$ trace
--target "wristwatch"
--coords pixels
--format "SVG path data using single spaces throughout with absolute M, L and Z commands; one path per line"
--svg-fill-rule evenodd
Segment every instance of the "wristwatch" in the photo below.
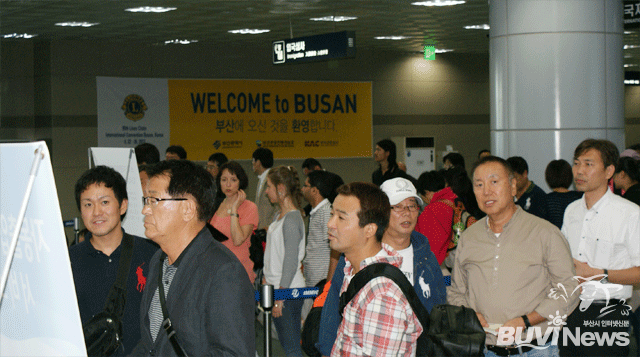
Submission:
M 608 284 L 609 282 L 608 275 L 608 271 L 607 269 L 603 269 L 604 273 L 605 276 L 599 281 L 604 284 Z
M 523 319 L 525 326 L 525 328 L 530 328 L 532 326 L 529 320 L 527 315 L 525 314 L 526 315 L 522 315 L 521 318 Z

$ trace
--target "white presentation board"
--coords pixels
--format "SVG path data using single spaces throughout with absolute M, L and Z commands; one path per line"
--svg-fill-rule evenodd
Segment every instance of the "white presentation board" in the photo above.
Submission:
M 120 173 L 125 179 L 127 183 L 128 207 L 122 226 L 127 233 L 145 238 L 144 217 L 142 213 L 142 191 L 137 162 L 134 149 L 128 148 L 93 147 L 89 149 L 90 160 L 95 165 L 89 167 L 102 165 L 111 167 Z
M 43 153 L 32 189 L 11 267 L 5 292 L 0 305 L 0 356 L 86 356 L 86 352 L 63 224 L 49 153 L 44 141 L 31 143 L 0 144 L 0 236 L 1 244 L 0 267 L 4 267 L 9 252 L 21 205 L 26 192 L 36 149 L 41 148 Z

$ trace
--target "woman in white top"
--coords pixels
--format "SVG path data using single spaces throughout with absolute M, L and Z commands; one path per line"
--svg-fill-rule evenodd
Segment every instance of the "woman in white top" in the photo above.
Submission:
M 264 275 L 266 283 L 280 289 L 299 288 L 306 287 L 301 268 L 305 249 L 305 229 L 300 208 L 302 196 L 299 179 L 295 168 L 288 166 L 280 166 L 269 170 L 266 182 L 267 187 L 265 193 L 271 202 L 279 207 L 279 213 L 269 227 L 267 235 L 264 262 Z M 301 310 L 304 300 L 276 300 L 273 309 L 274 324 L 276 328 L 281 345 L 288 356 L 302 356 L 300 337 Z

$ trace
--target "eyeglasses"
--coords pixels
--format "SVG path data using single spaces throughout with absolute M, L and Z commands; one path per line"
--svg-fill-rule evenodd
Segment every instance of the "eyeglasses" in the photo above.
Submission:
M 397 205 L 395 206 L 391 206 L 392 210 L 397 213 L 403 213 L 405 210 L 406 209 L 410 212 L 415 212 L 419 210 L 419 206 L 414 204 L 414 205 L 401 206 Z
M 143 205 L 144 206 L 148 205 L 153 206 L 157 206 L 159 202 L 166 201 L 185 201 L 188 199 L 186 198 L 167 198 L 147 197 L 142 197 Z

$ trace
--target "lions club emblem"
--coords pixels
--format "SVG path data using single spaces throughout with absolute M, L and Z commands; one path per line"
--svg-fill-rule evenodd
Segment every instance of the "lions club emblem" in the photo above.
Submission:
M 142 97 L 136 94 L 129 94 L 125 99 L 123 104 L 121 108 L 124 112 L 125 116 L 130 120 L 137 121 L 143 118 L 146 110 L 148 110 L 148 108 L 144 101 Z

